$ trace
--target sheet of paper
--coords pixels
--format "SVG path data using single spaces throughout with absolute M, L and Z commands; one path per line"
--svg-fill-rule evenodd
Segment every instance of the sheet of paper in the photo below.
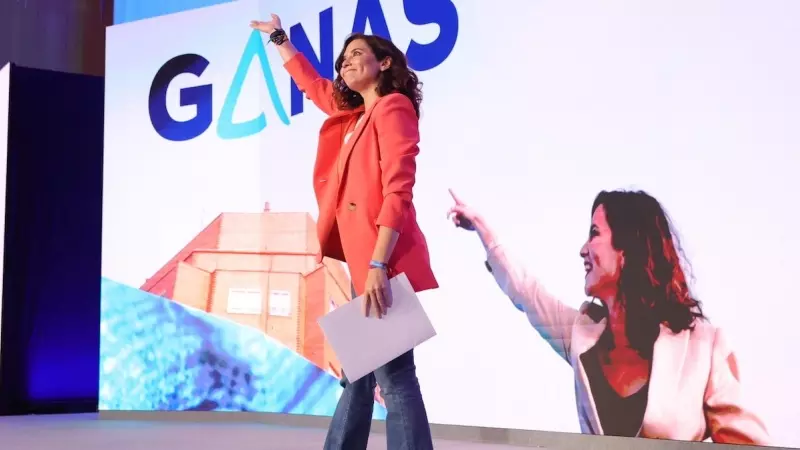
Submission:
M 405 274 L 400 274 L 390 280 L 393 298 L 393 305 L 381 319 L 374 317 L 365 317 L 362 312 L 363 295 L 321 317 L 318 321 L 328 341 L 336 354 L 349 381 L 354 381 L 370 373 L 406 352 L 435 336 L 435 330 Z

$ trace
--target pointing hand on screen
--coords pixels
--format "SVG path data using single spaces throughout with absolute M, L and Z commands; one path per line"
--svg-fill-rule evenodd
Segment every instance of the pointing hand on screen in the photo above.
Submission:
M 277 29 L 282 29 L 280 18 L 275 14 L 271 14 L 271 20 L 267 21 L 251 21 L 250 26 L 264 33 L 271 34 Z
M 468 206 L 454 193 L 452 189 L 448 190 L 455 203 L 455 204 L 448 212 L 448 217 L 456 226 L 469 231 L 475 231 L 475 222 L 481 218 L 475 210 Z

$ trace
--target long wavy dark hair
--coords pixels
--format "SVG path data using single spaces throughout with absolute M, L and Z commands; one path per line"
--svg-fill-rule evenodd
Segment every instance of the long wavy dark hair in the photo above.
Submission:
M 388 57 L 392 60 L 390 68 L 379 73 L 378 80 L 377 92 L 380 97 L 397 92 L 403 94 L 411 100 L 418 118 L 420 114 L 420 107 L 422 100 L 421 84 L 416 74 L 409 68 L 405 55 L 391 41 L 376 35 L 367 35 L 360 33 L 353 33 L 346 39 L 342 50 L 335 63 L 336 77 L 333 84 L 334 88 L 333 96 L 340 109 L 354 109 L 362 105 L 364 101 L 360 94 L 349 89 L 340 74 L 344 59 L 344 53 L 350 43 L 355 40 L 361 39 L 368 45 L 378 61 L 381 61 Z
M 705 319 L 700 301 L 694 297 L 690 291 L 685 270 L 690 272 L 690 266 L 680 245 L 679 239 L 665 210 L 655 198 L 644 191 L 601 191 L 595 199 L 592 208 L 592 215 L 599 206 L 603 205 L 612 235 L 612 246 L 623 253 L 624 261 L 618 284 L 618 299 L 624 309 L 626 334 L 631 346 L 643 357 L 652 358 L 653 347 L 660 331 L 660 324 L 666 324 L 674 333 L 693 328 L 697 319 Z M 604 336 L 610 339 L 610 328 Z

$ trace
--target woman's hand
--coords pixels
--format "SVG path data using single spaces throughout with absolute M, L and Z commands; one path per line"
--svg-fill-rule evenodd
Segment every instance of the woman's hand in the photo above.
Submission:
M 266 34 L 272 39 L 272 34 L 277 30 L 282 30 L 281 19 L 275 14 L 271 14 L 271 20 L 265 22 L 261 21 L 250 21 L 250 27 Z M 293 59 L 298 52 L 296 48 L 288 39 L 288 35 L 284 35 L 282 39 L 275 41 L 275 46 L 282 59 L 285 63 Z M 307 98 L 311 98 L 310 92 L 304 90 Z
M 260 21 L 251 21 L 250 25 L 251 27 L 269 35 L 277 29 L 282 29 L 280 18 L 275 14 L 271 14 L 271 20 L 266 22 Z
M 454 193 L 452 189 L 448 190 L 455 203 L 455 204 L 448 212 L 448 217 L 456 226 L 469 231 L 476 231 L 475 223 L 480 220 L 480 215 L 474 210 L 468 206 Z
M 362 305 L 362 311 L 365 317 L 370 317 L 373 313 L 379 319 L 385 315 L 387 310 L 392 304 L 392 295 L 388 275 L 384 269 L 378 268 L 370 268 L 367 277 L 364 293 L 364 301 Z

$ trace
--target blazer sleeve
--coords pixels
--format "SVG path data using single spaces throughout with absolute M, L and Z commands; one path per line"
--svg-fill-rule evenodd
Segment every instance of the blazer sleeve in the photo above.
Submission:
M 515 305 L 519 309 L 525 313 L 530 323 L 561 357 L 570 362 L 571 335 L 573 326 L 580 312 L 566 305 L 549 294 L 542 286 L 537 279 L 530 274 L 527 269 L 512 258 L 503 246 L 493 243 L 488 248 L 487 266 L 499 286 Z
M 299 52 L 283 65 L 300 90 L 305 93 L 310 100 L 327 115 L 333 114 L 339 110 L 333 96 L 333 82 L 322 77 L 308 60 L 302 53 Z
M 416 173 L 416 158 L 419 153 L 419 121 L 411 101 L 404 94 L 392 93 L 383 98 L 373 111 L 375 127 L 377 131 L 381 174 L 383 201 L 375 225 L 387 227 L 402 233 L 412 202 Z
M 712 355 L 711 371 L 705 394 L 704 408 L 709 434 L 714 443 L 724 443 L 766 446 L 772 445 L 768 433 L 764 424 L 754 411 L 749 408 L 743 398 L 736 357 L 729 346 L 722 332 L 718 328 L 715 333 Z

